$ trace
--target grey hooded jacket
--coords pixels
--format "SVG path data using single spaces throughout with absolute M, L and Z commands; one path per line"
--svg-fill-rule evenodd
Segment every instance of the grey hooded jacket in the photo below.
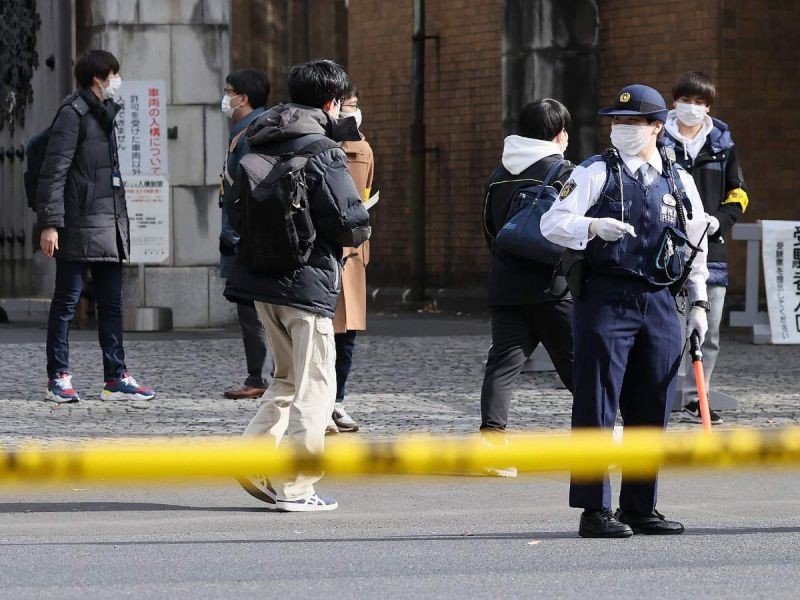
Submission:
M 274 277 L 254 273 L 237 257 L 232 274 L 227 281 L 224 294 L 231 301 L 245 303 L 255 301 L 298 308 L 327 317 L 333 317 L 341 286 L 342 250 L 344 246 L 357 247 L 369 238 L 370 233 L 368 213 L 348 171 L 346 155 L 340 147 L 335 147 L 311 157 L 305 167 L 311 218 L 318 234 L 307 265 Z M 315 141 L 328 137 L 338 142 L 358 136 L 354 118 L 334 120 L 323 110 L 296 104 L 280 104 L 264 113 L 249 126 L 245 136 L 251 152 L 273 155 L 298 152 Z

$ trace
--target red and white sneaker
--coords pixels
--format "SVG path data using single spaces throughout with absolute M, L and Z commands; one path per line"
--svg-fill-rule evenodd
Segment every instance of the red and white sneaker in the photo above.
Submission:
M 45 400 L 60 403 L 77 403 L 80 399 L 78 393 L 72 388 L 71 377 L 68 373 L 60 373 L 55 377 L 49 379 L 46 393 Z
M 112 400 L 122 401 L 151 400 L 155 397 L 155 390 L 141 386 L 129 374 L 125 373 L 121 377 L 106 381 L 101 393 L 101 399 L 105 401 Z

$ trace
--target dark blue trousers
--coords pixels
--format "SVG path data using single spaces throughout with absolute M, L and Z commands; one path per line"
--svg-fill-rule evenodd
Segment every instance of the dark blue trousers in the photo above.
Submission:
M 337 381 L 337 388 L 335 401 L 338 403 L 343 402 L 345 397 L 346 384 L 352 366 L 355 343 L 357 335 L 357 330 L 347 330 L 345 333 L 335 334 L 336 357 L 335 366 Z
M 126 370 L 122 336 L 123 331 L 122 318 L 122 262 L 97 262 L 87 263 L 57 260 L 55 288 L 49 314 L 46 349 L 47 359 L 47 375 L 51 378 L 60 373 L 69 373 L 69 332 L 83 285 L 83 272 L 88 266 L 92 273 L 97 304 L 98 335 L 103 357 L 104 377 L 105 381 L 121 376 Z
M 674 395 L 682 345 L 682 327 L 674 300 L 667 288 L 657 288 L 642 280 L 632 278 L 592 276 L 586 283 L 585 291 L 574 303 L 573 316 L 575 389 L 572 416 L 572 428 L 613 428 L 619 408 L 626 431 L 631 427 L 666 427 Z M 623 472 L 619 503 L 623 510 L 638 513 L 649 513 L 655 508 L 657 480 L 628 479 Z M 596 510 L 612 508 L 610 483 L 607 474 L 601 482 L 572 479 L 570 490 L 570 506 Z

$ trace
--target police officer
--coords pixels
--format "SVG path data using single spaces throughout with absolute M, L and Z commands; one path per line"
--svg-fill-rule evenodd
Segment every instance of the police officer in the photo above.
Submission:
M 667 115 L 666 103 L 656 90 L 640 84 L 622 88 L 613 107 L 599 112 L 612 118 L 611 138 L 612 148 L 583 162 L 562 189 L 559 200 L 541 220 L 541 231 L 550 241 L 584 253 L 585 279 L 573 312 L 575 388 L 572 418 L 572 428 L 613 428 L 618 408 L 625 426 L 665 427 L 669 417 L 682 348 L 683 331 L 673 292 L 684 271 L 688 256 L 696 255 L 687 280 L 689 311 L 687 335 L 696 332 L 702 344 L 707 328 L 705 216 L 702 203 L 691 176 L 674 163 L 674 154 L 657 146 Z M 623 475 L 618 511 L 612 512 L 610 483 L 606 474 L 602 482 L 571 480 L 570 506 L 583 508 L 579 531 L 581 537 L 628 537 L 634 534 L 681 534 L 684 525 L 667 519 L 656 510 L 656 480 L 632 479 Z

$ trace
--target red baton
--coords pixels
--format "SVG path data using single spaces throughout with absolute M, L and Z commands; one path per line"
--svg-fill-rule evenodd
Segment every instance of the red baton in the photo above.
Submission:
M 699 340 L 699 336 L 696 331 L 693 331 L 690 337 L 690 352 L 692 359 L 697 390 L 702 423 L 705 433 L 710 434 L 712 429 L 711 423 L 710 412 L 704 374 L 703 357 Z

